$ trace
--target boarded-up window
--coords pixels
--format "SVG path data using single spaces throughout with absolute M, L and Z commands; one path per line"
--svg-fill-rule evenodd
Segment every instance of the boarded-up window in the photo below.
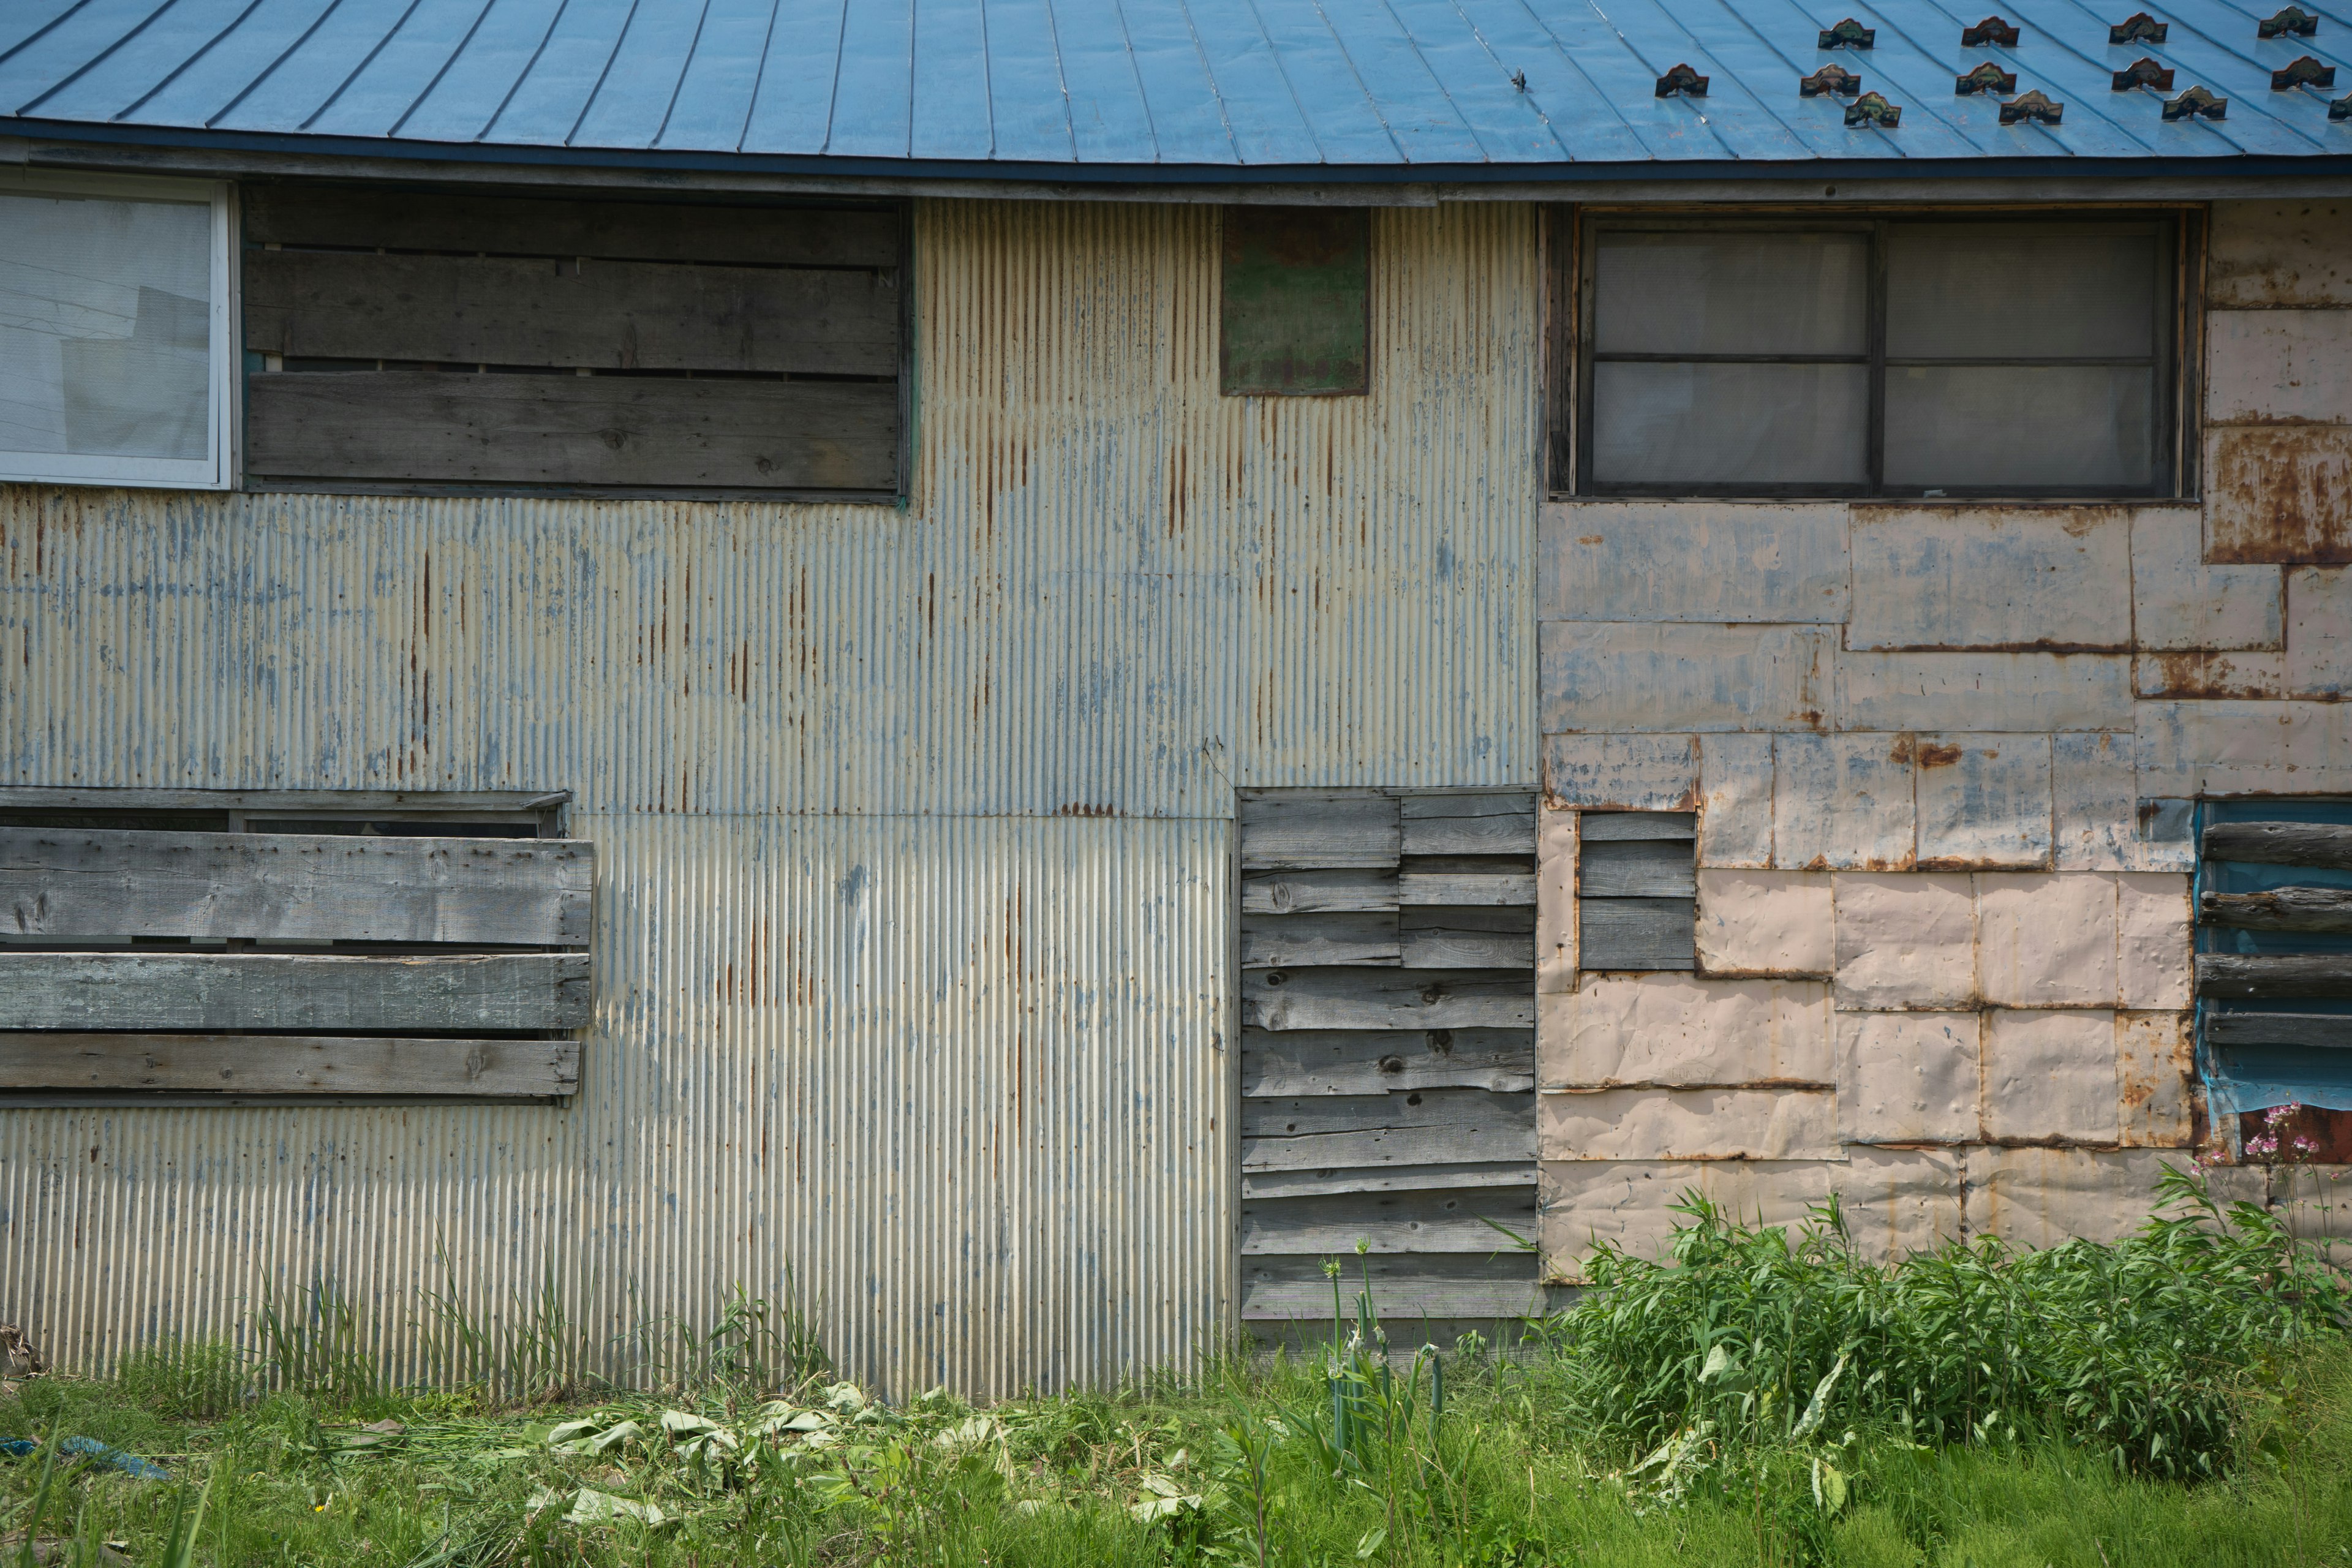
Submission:
M 247 372 L 247 477 L 257 488 L 353 487 L 814 494 L 882 499 L 898 491 L 901 464 L 905 224 L 897 207 L 711 206 L 448 195 L 286 185 L 250 187 L 246 200 L 243 298 Z
M 2213 1120 L 2225 1135 L 2245 1131 L 2238 1119 L 2288 1103 L 2352 1112 L 2352 800 L 2271 800 L 2206 803 L 2198 881 L 2197 988 L 2202 1068 Z
M 1369 216 L 1363 209 L 1247 206 L 1224 211 L 1221 291 L 1220 387 L 1224 395 L 1360 395 L 1368 392 Z
M 2056 214 L 2032 217 L 1780 220 L 1592 219 L 1570 253 L 1581 380 L 1577 391 L 1576 487 L 1587 494 L 2122 497 L 2178 494 L 2184 479 L 2176 303 L 2189 286 L 2191 250 L 2181 223 L 2168 216 Z
M 554 837 L 558 796 L 312 795 L 4 789 L 0 798 L 0 1101 L 171 1100 L 207 1102 L 356 1097 L 554 1099 L 572 1093 L 590 1003 L 593 846 Z
M 1579 967 L 1590 971 L 1695 970 L 1696 899 L 1695 816 L 1689 813 L 1643 812 L 1594 812 L 1580 816 L 1578 867 Z
M 1532 1239 L 1536 1217 L 1534 986 L 1535 798 L 1525 791 L 1411 795 L 1376 790 L 1250 792 L 1240 801 L 1243 998 L 1243 1320 L 1255 1327 L 1329 1320 L 1332 1298 L 1323 1259 L 1346 1256 L 1349 1299 L 1369 1273 L 1378 1310 L 1391 1320 L 1454 1322 L 1522 1317 L 1542 1306 L 1537 1260 L 1495 1227 Z

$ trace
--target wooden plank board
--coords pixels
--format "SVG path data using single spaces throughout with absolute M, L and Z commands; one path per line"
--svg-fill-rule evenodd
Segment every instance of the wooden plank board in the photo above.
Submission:
M 1241 1089 L 1244 1096 L 1379 1094 L 1405 1089 L 1463 1088 L 1526 1093 L 1535 1089 L 1535 1032 L 1526 1029 L 1470 1029 L 1420 1031 L 1297 1031 L 1280 1033 L 1244 1029 Z
M 1432 1253 L 1488 1254 L 1511 1247 L 1508 1238 L 1493 1227 L 1498 1224 L 1519 1237 L 1532 1238 L 1538 1221 L 1537 1190 L 1530 1186 L 1331 1195 L 1246 1202 L 1242 1208 L 1242 1251 L 1245 1255 L 1353 1254 L 1359 1240 L 1367 1243 L 1372 1254 Z
M 146 1034 L 0 1033 L 0 1089 L 109 1091 L 142 1090 L 241 1095 L 374 1094 L 549 1098 L 571 1095 L 578 1087 L 579 1041 Z
M 2205 893 L 2200 899 L 2200 917 L 2206 923 L 2259 930 L 2321 931 L 2352 931 L 2352 889 L 2294 886 L 2258 892 L 2237 894 Z
M 657 371 L 682 370 L 896 376 L 899 367 L 902 311 L 895 276 L 866 269 L 786 268 L 601 260 L 557 262 L 520 258 L 284 250 L 247 252 L 242 274 L 246 350 L 306 357 Z
M 2352 1015 L 2209 1012 L 2204 1022 L 2206 1040 L 2212 1045 L 2280 1046 L 2352 1050 Z
M 1400 903 L 1409 906 L 1533 906 L 1536 901 L 1536 868 L 1525 861 L 1445 858 L 1404 862 L 1399 875 Z
M 1696 903 L 1692 899 L 1643 899 L 1586 898 L 1578 900 L 1579 931 L 1578 967 L 1587 971 L 1633 970 L 1695 970 Z
M 0 932 L 51 940 L 115 940 L 133 937 L 579 945 L 589 942 L 594 873 L 593 845 L 571 840 L 395 837 L 341 835 L 171 833 L 103 829 L 0 827 Z
M 1392 869 L 1296 869 L 1244 877 L 1242 907 L 1244 913 L 1296 914 L 1320 911 L 1363 911 L 1393 910 L 1399 907 L 1397 875 Z
M 1244 914 L 1241 923 L 1242 963 L 1246 966 L 1345 965 L 1397 965 L 1402 960 L 1396 912 L 1274 914 Z
M 0 787 L 0 810 L 75 811 L 81 810 L 302 812 L 331 812 L 351 816 L 428 814 L 463 816 L 479 812 L 522 813 L 546 810 L 572 800 L 570 789 L 539 791 L 215 790 L 128 788 L 108 789 L 19 785 Z
M 1244 869 L 1394 867 L 1398 860 L 1401 837 L 1399 806 L 1395 797 L 1370 791 L 1286 791 L 1275 795 L 1242 797 L 1237 807 L 1241 863 Z
M 1696 864 L 1691 842 L 1668 840 L 1603 841 L 1583 843 L 1580 848 L 1578 890 L 1581 896 L 1621 898 L 1696 898 Z
M 1532 857 L 1536 852 L 1535 797 L 1532 792 L 1485 791 L 1459 795 L 1401 796 L 1402 853 L 1407 856 L 1470 856 L 1500 855 Z
M 1532 1028 L 1535 1021 L 1533 977 L 1476 971 L 1427 971 L 1337 968 L 1244 971 L 1244 1025 L 1269 1029 L 1462 1028 Z
M 2195 959 L 2198 994 L 2208 997 L 2238 998 L 2352 997 L 2352 954 L 2252 955 L 2200 953 Z
M 1244 1139 L 1377 1130 L 1454 1128 L 1481 1130 L 1516 1120 L 1533 1126 L 1535 1111 L 1533 1094 L 1497 1095 L 1479 1089 L 1398 1089 L 1385 1093 L 1349 1096 L 1318 1095 L 1244 1099 L 1239 1127 Z
M 1428 1162 L 1418 1165 L 1350 1166 L 1244 1171 L 1240 1194 L 1246 1200 L 1334 1194 L 1458 1189 L 1467 1187 L 1517 1186 L 1536 1182 L 1537 1169 L 1531 1154 L 1517 1161 Z
M 387 371 L 347 374 L 255 373 L 247 376 L 248 471 L 291 478 L 591 486 L 889 490 L 897 484 L 899 417 L 898 389 L 886 384 Z
M 1396 1330 L 1420 1317 L 1510 1317 L 1540 1312 L 1545 1298 L 1534 1256 L 1518 1252 L 1493 1258 L 1450 1254 L 1353 1256 L 1350 1248 L 1338 1283 L 1341 1315 L 1352 1318 L 1358 1295 L 1369 1289 L 1374 1310 Z M 1328 1323 L 1333 1312 L 1333 1282 L 1323 1271 L 1326 1255 L 1251 1256 L 1243 1263 L 1244 1319 L 1321 1319 Z
M 2299 865 L 2335 869 L 2352 869 L 2352 826 L 2281 822 L 2214 823 L 2204 830 L 2202 853 L 2207 858 L 2275 864 Z
M 151 955 L 136 953 L 0 952 L 0 1026 L 18 1029 L 360 1032 L 561 1030 L 583 1027 L 589 1022 L 592 996 L 590 961 L 586 953 L 412 956 L 344 956 L 238 953 Z
M 382 191 L 318 185 L 248 183 L 240 188 L 241 226 L 247 243 L 553 257 L 580 257 L 778 265 L 896 268 L 900 255 L 900 215 L 892 207 L 725 205 Z
M 1688 812 L 1587 812 L 1580 815 L 1578 826 L 1580 838 L 1587 843 L 1659 840 L 1693 840 L 1696 837 L 1696 815 Z
M 1402 965 L 1421 969 L 1499 968 L 1532 972 L 1535 961 L 1534 909 L 1525 906 L 1483 907 L 1439 907 L 1407 908 L 1401 915 L 1399 935 Z
M 1533 1097 L 1472 1090 L 1429 1090 L 1387 1096 L 1295 1098 L 1283 1100 L 1244 1100 L 1242 1116 L 1244 1171 L 1328 1169 L 1352 1165 L 1409 1165 L 1488 1161 L 1532 1160 L 1536 1153 Z M 1419 1106 L 1402 1103 L 1418 1097 Z

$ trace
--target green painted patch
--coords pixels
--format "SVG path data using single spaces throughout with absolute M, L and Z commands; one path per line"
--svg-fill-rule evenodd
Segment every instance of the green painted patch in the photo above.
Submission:
M 1362 209 L 1251 206 L 1224 209 L 1221 299 L 1220 389 L 1223 395 L 1361 395 L 1368 391 L 1369 214 Z

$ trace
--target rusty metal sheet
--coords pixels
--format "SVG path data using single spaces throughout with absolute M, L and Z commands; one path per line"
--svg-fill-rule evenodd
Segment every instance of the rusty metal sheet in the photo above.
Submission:
M 2117 919 L 2115 878 L 2100 873 L 1988 872 L 1974 879 L 1978 903 L 1978 990 L 1987 1004 L 2016 1007 L 2114 1006 L 2118 999 Z
M 2116 1022 L 2110 1010 L 2031 1011 L 1998 1008 L 1987 1012 L 1982 1041 L 1982 1125 L 1987 1139 L 2115 1144 L 2119 1138 L 2118 1073 Z
M 1837 1105 L 1840 1136 L 1854 1143 L 1966 1143 L 1979 1136 L 1980 1014 L 1973 1012 L 1916 1012 L 1913 1013 L 1841 1013 L 1837 1018 Z
M 1544 1161 L 1660 1159 L 1683 1161 L 1819 1159 L 1843 1160 L 1846 1151 L 1836 1135 L 1834 1093 L 1812 1089 L 1661 1088 L 1541 1093 L 1538 1098 L 1537 1148 Z
M 1698 873 L 1697 953 L 1700 971 L 1711 975 L 1767 974 L 1827 976 L 1835 971 L 1833 904 L 1831 874 L 1801 871 L 1702 868 Z
M 2207 464 L 2209 558 L 2216 563 L 2309 564 L 2352 563 L 2352 426 L 2221 426 L 2207 432 Z
M 1965 1151 L 1965 1223 L 1970 1235 L 1990 1235 L 2022 1247 L 2047 1247 L 2076 1237 L 2101 1242 L 2112 1241 L 2137 1227 L 2155 1206 L 2155 1184 L 2165 1162 L 2182 1163 L 2177 1152 L 2152 1150 L 2100 1151 L 2075 1148 L 1976 1146 Z
M 2116 1027 L 2119 1142 L 2129 1147 L 2188 1148 L 2193 1142 L 2197 1089 L 2193 1031 L 2188 1013 L 2177 1011 L 2116 1013 Z
M 1220 304 L 1220 392 L 1226 395 L 1360 395 L 1369 391 L 1370 223 L 1364 208 L 1252 206 L 1224 208 Z
M 1929 869 L 2045 867 L 2052 859 L 2053 805 L 2050 736 L 2040 734 L 1920 734 L 1916 752 L 1917 865 Z
M 1545 1090 L 1634 1085 L 1695 1087 L 1778 1083 L 1822 1086 L 1832 1079 L 1829 988 L 1819 982 L 1801 980 L 1715 980 L 1672 973 L 1595 976 L 1572 994 L 1545 997 L 1538 1006 L 1538 1082 Z
M 1844 645 L 1854 649 L 1960 647 L 2097 651 L 2128 649 L 2131 645 L 2129 510 L 2122 507 L 1855 507 L 1851 526 L 1853 610 Z
M 1788 733 L 1775 735 L 1774 858 L 1783 869 L 1907 870 L 1916 862 L 1915 737 L 1906 732 L 1820 735 Z
M 2207 246 L 2207 300 L 2213 308 L 2257 308 L 2352 304 L 2352 201 L 2304 200 L 2289 202 L 2221 201 L 2211 205 Z
M 1539 619 L 1718 623 L 1843 623 L 1848 616 L 1847 506 L 1841 502 L 1781 504 L 1704 501 L 1581 501 L 1547 504 L 1541 518 L 1538 613 Z
M 2288 696 L 2338 700 L 2352 696 L 2352 573 L 2338 569 L 2301 568 L 2286 572 L 2287 616 L 2285 679 Z
M 1737 731 L 1826 729 L 1832 689 L 1831 662 L 1837 637 L 1832 627 L 1587 621 L 1544 621 L 1538 628 L 1541 721 L 1547 732 Z
M 1969 875 L 1951 873 L 1848 873 L 1835 878 L 1836 1005 L 1843 1010 L 1934 1010 L 1972 1006 L 1976 1001 L 1977 967 L 1974 887 Z
M 2133 664 L 2135 695 L 2144 699 L 2274 700 L 2286 695 L 2285 654 L 2278 649 L 2235 651 L 2179 650 L 2136 655 Z

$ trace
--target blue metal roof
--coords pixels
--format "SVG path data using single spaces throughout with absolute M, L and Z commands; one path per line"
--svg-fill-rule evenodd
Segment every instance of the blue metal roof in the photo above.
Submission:
M 1983 171 L 1985 159 L 2036 167 L 2352 154 L 2352 119 L 2329 119 L 2329 100 L 2352 88 L 2273 89 L 2271 74 L 2301 56 L 2352 67 L 2352 0 L 2294 0 L 2318 20 L 2315 35 L 2257 37 L 2273 0 L 2181 0 L 2153 12 L 2169 26 L 2165 42 L 2110 45 L 2107 29 L 2142 0 L 9 0 L 0 10 L 0 132 L 417 156 L 1071 178 L 1519 178 L 1673 164 L 1903 163 Z M 2161 92 L 2113 89 L 2113 74 L 2145 56 L 2229 100 L 2225 119 L 2163 120 Z M 1990 59 L 2064 106 L 2061 124 L 2000 124 L 1999 98 L 1956 94 L 1955 77 Z M 1843 100 L 1800 97 L 1798 78 L 1836 61 L 1903 110 L 1899 128 L 1848 127 Z M 1963 47 L 1959 35 L 1994 5 L 2022 31 L 2015 47 Z M 1873 48 L 1821 50 L 1818 36 L 1849 15 L 1876 32 Z M 1679 63 L 1709 79 L 1706 96 L 1658 96 L 1658 79 Z

